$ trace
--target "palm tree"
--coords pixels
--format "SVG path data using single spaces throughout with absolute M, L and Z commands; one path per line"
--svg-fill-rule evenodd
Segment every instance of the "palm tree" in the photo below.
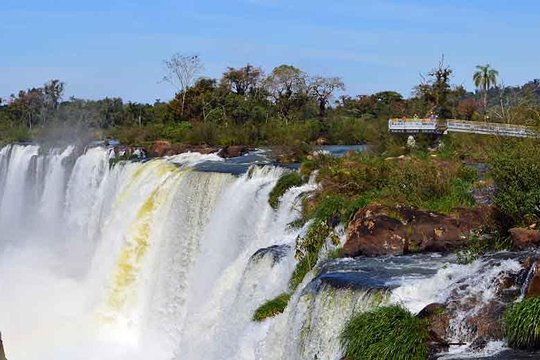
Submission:
M 483 95 L 484 116 L 487 111 L 487 95 L 488 91 L 491 87 L 496 85 L 497 80 L 497 76 L 499 75 L 498 71 L 490 67 L 490 64 L 484 65 L 477 65 L 476 67 L 477 71 L 473 74 L 473 80 L 475 85 L 480 91 Z

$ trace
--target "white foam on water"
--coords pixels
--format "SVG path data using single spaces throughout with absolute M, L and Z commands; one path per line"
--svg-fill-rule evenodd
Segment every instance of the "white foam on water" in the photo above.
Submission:
M 107 149 L 91 148 L 77 156 L 73 147 L 40 152 L 38 146 L 13 145 L 0 149 L 1 185 L 0 222 L 5 230 L 0 235 L 0 324 L 9 358 L 25 360 L 102 359 L 253 359 L 259 341 L 266 336 L 266 326 L 251 321 L 254 310 L 265 301 L 285 291 L 295 263 L 290 250 L 277 262 L 269 254 L 256 261 L 250 259 L 257 250 L 274 245 L 293 245 L 299 230 L 290 230 L 287 224 L 297 217 L 300 206 L 298 196 L 313 185 L 293 189 L 284 195 L 277 212 L 268 206 L 268 194 L 284 170 L 272 167 L 254 168 L 242 176 L 192 171 L 190 167 L 203 161 L 217 161 L 214 155 L 189 154 L 139 163 L 123 162 L 111 167 Z

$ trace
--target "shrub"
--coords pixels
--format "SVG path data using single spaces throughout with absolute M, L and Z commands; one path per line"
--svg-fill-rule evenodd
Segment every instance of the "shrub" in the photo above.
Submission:
M 490 155 L 491 173 L 494 180 L 496 189 L 494 201 L 502 217 L 501 224 L 504 230 L 516 226 L 525 226 L 537 222 L 540 217 L 540 148 L 538 140 L 531 140 L 508 141 Z
M 513 348 L 534 349 L 540 349 L 540 297 L 531 297 L 514 304 L 507 309 L 504 316 L 505 333 L 509 346 Z
M 262 305 L 254 312 L 253 319 L 255 321 L 262 321 L 267 318 L 272 317 L 283 312 L 287 305 L 290 299 L 291 295 L 286 293 L 284 293 L 273 299 L 266 302 Z
M 340 337 L 341 343 L 347 357 L 352 360 L 426 360 L 428 353 L 427 341 L 428 337 L 427 325 L 423 320 L 419 319 L 407 310 L 397 305 L 381 307 L 369 312 L 359 314 L 352 318 L 345 326 Z
M 280 199 L 285 193 L 289 189 L 304 184 L 304 181 L 301 175 L 297 172 L 288 172 L 280 177 L 276 184 L 270 193 L 268 201 L 272 208 L 277 209 Z

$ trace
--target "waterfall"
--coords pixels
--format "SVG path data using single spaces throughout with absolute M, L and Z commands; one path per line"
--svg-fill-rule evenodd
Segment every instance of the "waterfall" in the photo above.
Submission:
M 327 260 L 322 252 L 317 270 L 309 273 L 293 294 L 284 312 L 261 322 L 252 321 L 253 312 L 265 302 L 289 290 L 289 280 L 296 264 L 293 254 L 296 240 L 307 229 L 294 229 L 288 225 L 300 215 L 302 194 L 315 188 L 312 182 L 286 191 L 276 211 L 268 205 L 268 195 L 285 169 L 271 166 L 254 166 L 241 175 L 199 171 L 199 164 L 224 162 L 215 155 L 185 154 L 142 162 L 122 162 L 111 165 L 109 149 L 98 147 L 82 150 L 74 147 L 43 149 L 35 145 L 9 145 L 0 150 L 0 325 L 8 358 L 26 360 L 100 359 L 213 360 L 340 360 L 343 355 L 338 336 L 349 317 L 384 303 L 399 303 L 416 313 L 431 302 L 473 299 L 481 305 L 493 300 L 497 281 L 506 275 L 522 272 L 521 263 L 513 259 L 483 259 L 468 265 L 457 265 L 452 259 L 436 255 Z M 474 315 L 476 308 L 464 310 L 454 301 L 457 311 L 450 325 L 452 339 L 469 339 L 472 335 L 462 325 L 466 318 Z
M 299 215 L 299 195 L 312 185 L 293 189 L 283 197 L 282 205 L 275 211 L 268 204 L 268 194 L 284 170 L 270 166 L 253 168 L 242 176 L 194 171 L 192 166 L 206 159 L 204 155 L 188 154 L 141 163 L 127 162 L 110 166 L 107 148 L 89 148 L 81 154 L 73 147 L 47 150 L 34 146 L 11 145 L 0 149 L 0 222 L 3 230 L 0 234 L 0 319 L 9 358 L 20 359 L 212 359 L 253 358 L 263 327 L 251 321 L 252 313 L 262 302 L 285 291 L 295 262 L 291 250 L 299 231 L 286 226 Z M 259 249 L 283 245 L 283 256 L 275 262 L 270 255 L 252 257 Z M 215 155 L 207 155 L 208 160 L 217 161 Z

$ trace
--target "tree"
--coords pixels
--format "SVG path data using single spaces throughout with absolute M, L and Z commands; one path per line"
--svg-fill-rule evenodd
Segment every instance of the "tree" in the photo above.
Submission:
M 12 113 L 13 113 L 14 117 L 25 122 L 28 128 L 32 129 L 34 125 L 38 124 L 43 117 L 43 110 L 45 106 L 45 102 L 43 90 L 42 88 L 33 88 L 26 91 L 21 90 L 16 97 L 12 93 L 9 108 Z
M 181 114 L 183 117 L 185 105 L 186 92 L 192 85 L 198 74 L 202 71 L 204 67 L 198 55 L 186 55 L 177 53 L 172 55 L 170 59 L 164 60 L 164 64 L 167 72 L 163 79 L 163 81 L 167 82 L 174 86 L 181 94 Z
M 242 96 L 248 95 L 253 96 L 257 93 L 263 74 L 262 68 L 252 66 L 249 62 L 246 66 L 238 69 L 228 67 L 221 80 L 221 85 L 226 88 L 235 93 Z
M 298 98 L 308 94 L 308 88 L 306 84 L 306 76 L 301 70 L 291 65 L 283 64 L 273 69 L 272 73 L 264 80 L 266 90 L 276 105 L 280 114 L 285 119 L 286 123 L 290 118 L 290 112 L 293 106 L 295 98 Z
M 440 118 L 448 118 L 452 116 L 448 102 L 448 96 L 451 90 L 450 83 L 450 78 L 453 72 L 451 68 L 444 64 L 444 55 L 440 61 L 438 67 L 432 70 L 428 74 L 428 78 L 426 81 L 423 77 L 422 83 L 416 87 L 417 96 L 421 97 L 425 101 L 432 104 L 431 112 L 436 112 Z
M 64 89 L 65 84 L 61 81 L 56 79 L 55 80 L 51 80 L 44 84 L 43 90 L 45 97 L 45 102 L 47 107 L 52 110 L 57 110 L 60 101 L 63 95 Z
M 473 98 L 466 98 L 462 100 L 458 103 L 457 109 L 457 113 L 460 118 L 464 118 L 466 120 L 472 120 L 473 116 L 475 113 L 477 109 L 477 101 Z
M 345 90 L 345 86 L 341 78 L 337 77 L 330 77 L 314 76 L 310 81 L 309 89 L 312 94 L 315 98 L 317 102 L 319 109 L 319 116 L 324 117 L 326 113 L 326 107 L 330 99 L 335 91 L 340 90 L 342 91 Z
M 491 87 L 496 85 L 497 80 L 497 76 L 499 75 L 498 71 L 490 67 L 490 64 L 484 65 L 477 65 L 476 67 L 477 71 L 473 75 L 473 80 L 475 85 L 480 91 L 483 97 L 483 104 L 484 116 L 487 112 L 487 100 L 488 92 Z

